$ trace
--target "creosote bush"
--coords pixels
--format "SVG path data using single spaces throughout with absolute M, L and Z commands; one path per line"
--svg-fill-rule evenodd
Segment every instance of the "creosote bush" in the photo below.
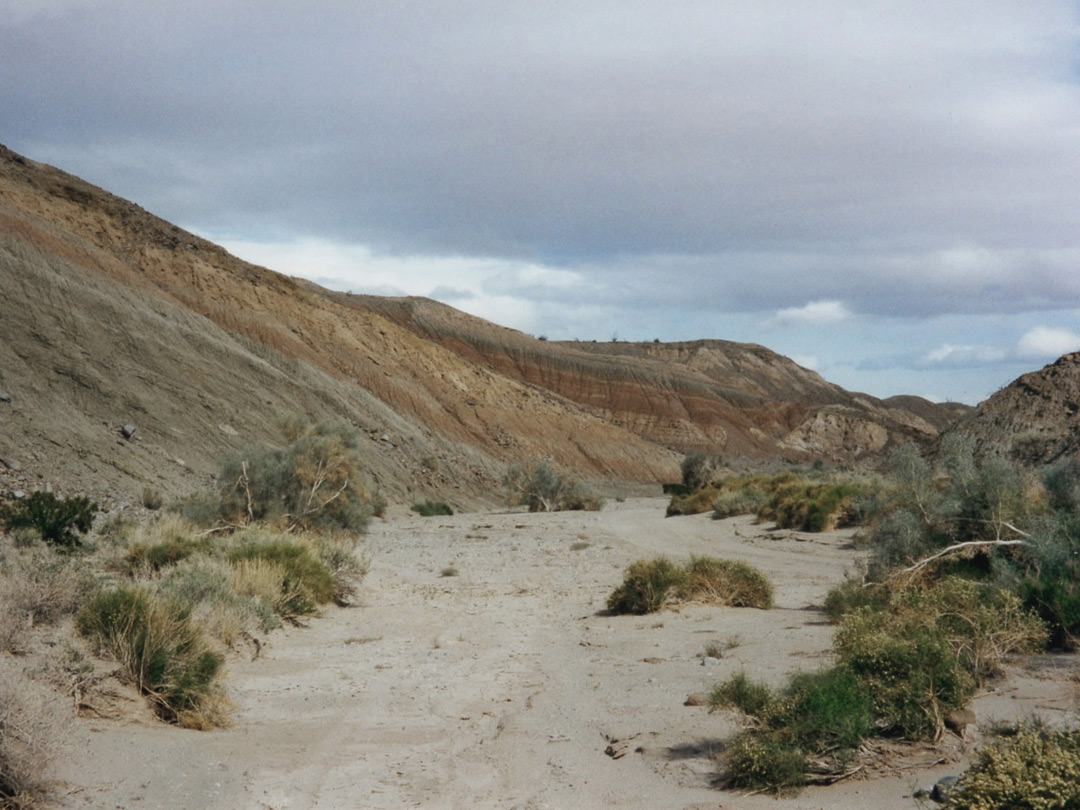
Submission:
M 64 549 L 74 549 L 82 544 L 78 534 L 90 531 L 98 506 L 87 497 L 57 498 L 52 492 L 38 491 L 21 500 L 11 500 L 0 504 L 0 523 L 6 532 L 29 527 L 37 531 L 45 542 Z
M 672 598 L 727 606 L 769 608 L 772 604 L 773 594 L 771 585 L 761 572 L 745 563 L 708 557 L 694 557 L 684 565 L 677 565 L 663 556 L 649 561 L 641 560 L 635 561 L 627 568 L 623 583 L 614 590 L 607 600 L 607 608 L 616 613 L 646 614 L 658 611 Z
M 510 466 L 503 481 L 510 505 L 525 505 L 530 512 L 576 511 L 599 511 L 604 505 L 603 498 L 589 490 L 581 480 L 569 473 L 558 469 L 545 460 L 528 464 L 514 464 Z

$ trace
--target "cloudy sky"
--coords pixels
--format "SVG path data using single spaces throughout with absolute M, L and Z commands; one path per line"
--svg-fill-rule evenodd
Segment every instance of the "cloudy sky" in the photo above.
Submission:
M 429 296 L 507 326 L 554 339 L 678 340 L 720 338 L 765 344 L 852 390 L 977 402 L 1019 375 L 1080 347 L 1080 4 L 1039 0 L 930 0 L 900 3 L 847 0 L 196 0 L 0 0 L 0 143 L 73 172 L 258 263 L 344 290 Z

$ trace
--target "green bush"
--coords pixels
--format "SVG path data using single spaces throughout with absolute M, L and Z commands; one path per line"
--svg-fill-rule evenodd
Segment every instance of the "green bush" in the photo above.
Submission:
M 876 730 L 871 695 L 861 680 L 844 667 L 834 667 L 819 672 L 795 674 L 782 692 L 776 693 L 763 684 L 751 681 L 744 673 L 738 673 L 712 690 L 709 697 L 710 711 L 733 706 L 755 720 L 757 724 L 737 737 L 735 748 L 756 755 L 747 759 L 732 761 L 729 777 L 736 786 L 777 790 L 794 787 L 801 784 L 801 779 L 792 780 L 792 774 L 806 774 L 806 755 L 830 758 L 838 763 L 846 762 L 864 739 Z M 798 770 L 791 767 L 796 757 L 804 763 Z M 786 763 L 779 773 L 774 766 L 777 761 Z
M 444 501 L 434 501 L 429 500 L 416 503 L 410 507 L 411 511 L 415 512 L 421 516 L 427 517 L 434 516 L 452 516 L 455 512 L 450 505 Z
M 728 681 L 719 684 L 713 688 L 709 695 L 709 705 L 711 710 L 733 707 L 752 717 L 760 719 L 767 717 L 775 705 L 775 697 L 771 689 L 765 684 L 751 681 L 743 671 L 730 677 Z
M 1002 807 L 1011 810 L 1080 810 L 1080 731 L 1056 732 L 1022 727 L 1014 739 L 987 746 L 976 753 L 974 763 L 962 776 L 945 803 L 946 810 L 997 810 Z
M 685 579 L 685 570 L 663 557 L 649 561 L 641 560 L 633 562 L 627 569 L 623 583 L 607 599 L 607 608 L 616 613 L 645 614 L 659 611 L 666 602 L 678 589 Z
M 744 562 L 724 560 L 704 556 L 691 558 L 678 585 L 678 595 L 683 599 L 737 607 L 771 608 L 773 603 L 773 591 L 771 583 L 759 570 Z
M 567 472 L 558 470 L 545 460 L 529 464 L 512 464 L 502 482 L 508 492 L 510 505 L 525 505 L 530 512 L 576 511 L 599 511 L 604 505 L 604 499 L 590 491 L 580 480 Z
M 898 617 L 890 612 L 861 608 L 845 617 L 836 637 L 834 647 L 840 662 L 866 685 L 874 701 L 874 711 L 884 730 L 903 737 L 916 739 L 933 738 L 942 724 L 945 711 L 964 707 L 975 691 L 975 678 L 964 667 L 950 646 L 946 637 L 923 617 L 913 616 Z
M 23 499 L 9 501 L 0 506 L 0 524 L 7 531 L 23 528 L 33 528 L 39 532 L 43 540 L 52 545 L 71 550 L 82 544 L 78 534 L 90 531 L 98 506 L 87 497 L 59 499 L 53 493 L 38 491 Z
M 831 621 L 835 623 L 840 621 L 844 616 L 862 607 L 868 607 L 883 611 L 887 606 L 889 593 L 886 588 L 880 584 L 869 582 L 862 582 L 849 578 L 829 591 L 824 602 L 824 611 Z
M 288 530 L 326 529 L 359 532 L 366 527 L 372 515 L 385 508 L 385 504 L 371 492 L 365 482 L 357 432 L 343 423 L 325 422 L 317 424 L 295 423 L 287 433 L 289 443 L 283 448 L 253 447 L 227 457 L 222 463 L 218 478 L 221 483 L 217 490 L 201 493 L 178 504 L 181 515 L 201 525 L 221 524 L 231 526 L 242 526 L 261 521 L 277 524 Z
M 189 610 L 137 588 L 120 588 L 98 594 L 77 614 L 78 631 L 120 662 L 139 690 L 150 697 L 157 712 L 166 721 L 192 727 L 206 727 L 223 724 L 222 700 L 217 680 L 225 658 L 209 648 L 200 628 L 190 620 Z

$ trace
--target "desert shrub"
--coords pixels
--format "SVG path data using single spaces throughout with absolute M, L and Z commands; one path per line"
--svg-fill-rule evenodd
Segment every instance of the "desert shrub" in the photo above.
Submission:
M 138 543 L 131 546 L 123 561 L 123 567 L 130 575 L 142 571 L 157 572 L 168 566 L 173 565 L 198 553 L 206 551 L 209 545 L 208 541 L 182 537 L 167 540 L 154 544 Z
M 331 574 L 334 584 L 333 601 L 339 606 L 348 606 L 354 603 L 360 583 L 369 571 L 370 563 L 367 557 L 358 555 L 354 544 L 342 539 L 328 538 L 321 541 L 318 545 L 319 557 Z
M 740 672 L 714 687 L 709 694 L 709 705 L 711 710 L 722 708 L 735 707 L 748 716 L 764 719 L 775 705 L 776 699 L 771 689 L 765 684 L 752 681 L 744 672 Z
M 1080 807 L 1080 731 L 1059 732 L 1022 727 L 1013 739 L 986 746 L 976 753 L 974 763 L 962 776 L 945 803 L 946 810 L 997 810 L 1002 807 L 1011 810 L 1046 810 L 1053 808 L 1076 810 Z
M 1044 471 L 1042 480 L 1048 494 L 1051 507 L 1060 511 L 1073 514 L 1080 513 L 1080 459 L 1073 458 Z
M 454 510 L 449 504 L 444 501 L 434 501 L 429 500 L 416 503 L 410 507 L 411 511 L 415 512 L 421 516 L 427 517 L 434 516 L 450 516 L 454 514 Z
M 60 719 L 65 709 L 57 705 L 58 700 L 32 682 L 11 659 L 0 656 L 0 808 L 29 808 L 37 806 L 49 797 L 49 787 L 45 779 L 50 761 L 60 744 L 63 727 Z
M 510 505 L 525 505 L 530 512 L 573 511 L 577 510 L 597 511 L 603 507 L 603 499 L 588 489 L 579 479 L 567 472 L 559 470 L 545 460 L 529 464 L 512 464 L 502 482 L 508 492 Z
M 144 507 L 152 511 L 156 511 L 162 507 L 164 503 L 164 497 L 160 491 L 151 487 L 144 487 L 141 500 Z
M 975 678 L 964 667 L 950 646 L 946 637 L 923 617 L 909 615 L 901 618 L 889 612 L 862 608 L 846 616 L 836 636 L 834 647 L 840 663 L 864 683 L 872 697 L 875 714 L 885 731 L 908 738 L 933 738 L 941 726 L 944 713 L 949 710 L 963 708 L 975 691 Z
M 735 787 L 781 791 L 791 790 L 805 783 L 808 770 L 807 756 L 832 759 L 836 764 L 846 762 L 864 738 L 875 731 L 871 697 L 863 684 L 852 672 L 840 666 L 814 673 L 797 673 L 784 690 L 778 693 L 740 673 L 714 688 L 710 694 L 710 710 L 732 706 L 755 720 L 755 725 L 737 736 L 731 747 L 728 762 L 728 782 Z
M 706 487 L 711 481 L 717 466 L 716 460 L 712 457 L 697 451 L 690 451 L 684 455 L 680 465 L 683 485 L 689 493 L 694 493 Z
M 806 784 L 808 768 L 806 757 L 802 751 L 768 735 L 741 734 L 732 742 L 727 755 L 727 782 L 731 787 L 754 790 L 770 790 L 781 794 L 794 791 Z
M 887 589 L 880 584 L 869 582 L 862 582 L 852 578 L 847 578 L 844 582 L 830 590 L 827 595 L 823 607 L 826 614 L 832 622 L 839 622 L 845 615 L 863 607 L 868 607 L 880 610 L 885 609 L 888 603 L 889 594 Z
M 852 524 L 856 513 L 855 504 L 865 499 L 871 492 L 869 486 L 851 481 L 828 483 L 818 483 L 801 479 L 797 479 L 772 488 L 772 494 L 759 510 L 759 517 L 773 520 L 781 528 L 789 528 L 811 532 L 827 531 Z
M 89 498 L 79 497 L 60 499 L 50 492 L 38 491 L 23 499 L 8 501 L 0 506 L 0 523 L 6 531 L 27 527 L 35 529 L 47 543 L 66 549 L 73 549 L 82 544 L 78 534 L 89 532 L 98 508 Z
M 770 608 L 773 602 L 773 591 L 771 583 L 759 570 L 744 562 L 717 559 L 709 557 L 693 557 L 685 567 L 684 575 L 678 585 L 678 595 L 684 599 L 738 607 Z
M 720 494 L 720 488 L 715 485 L 708 485 L 702 489 L 682 495 L 673 494 L 666 509 L 666 516 L 672 516 L 702 514 L 711 510 L 715 501 Z
M 740 515 L 757 514 L 767 501 L 766 493 L 756 489 L 749 488 L 745 489 L 721 491 L 712 503 L 713 519 L 722 519 Z
M 209 648 L 201 628 L 190 620 L 189 609 L 138 588 L 123 587 L 99 593 L 77 615 L 77 626 L 80 633 L 119 661 L 138 689 L 148 696 L 161 719 L 189 727 L 208 727 L 224 723 L 223 701 L 217 679 L 225 658 Z
M 289 443 L 283 448 L 256 446 L 226 457 L 222 463 L 218 478 L 222 485 L 217 490 L 201 493 L 180 503 L 178 508 L 185 517 L 201 525 L 221 524 L 239 526 L 261 521 L 275 523 L 288 530 L 320 529 L 362 531 L 380 508 L 378 499 L 365 485 L 358 433 L 342 423 L 315 423 L 293 424 L 287 432 Z
M 135 532 L 138 525 L 136 521 L 120 512 L 106 516 L 99 524 L 96 531 L 97 536 L 112 546 L 123 546 L 127 544 Z
M 69 559 L 55 555 L 38 553 L 12 561 L 9 568 L 8 591 L 16 607 L 29 624 L 51 624 L 63 617 L 74 613 L 89 584 L 82 570 Z
M 300 542 L 290 536 L 249 529 L 237 536 L 237 545 L 227 553 L 227 561 L 243 575 L 244 588 L 253 595 L 262 596 L 251 583 L 257 580 L 276 583 L 276 596 L 271 600 L 276 612 L 283 617 L 291 617 L 313 613 L 319 605 L 334 600 L 336 589 L 334 576 L 310 543 Z
M 627 569 L 623 583 L 607 599 L 607 608 L 616 613 L 646 614 L 658 611 L 678 589 L 685 579 L 685 570 L 662 556 L 650 561 L 641 560 L 633 562 Z
M 649 561 L 638 559 L 627 568 L 623 583 L 608 597 L 607 608 L 617 613 L 645 614 L 660 610 L 670 598 L 741 607 L 771 607 L 773 594 L 771 585 L 761 572 L 746 563 L 705 557 L 695 557 L 685 564 L 679 566 L 663 556 Z
M 162 577 L 153 583 L 154 591 L 166 600 L 182 605 L 215 637 L 231 648 L 246 633 L 256 631 L 267 632 L 279 626 L 280 620 L 271 603 L 242 592 L 236 587 L 234 569 L 223 561 L 203 556 L 196 556 L 171 567 Z

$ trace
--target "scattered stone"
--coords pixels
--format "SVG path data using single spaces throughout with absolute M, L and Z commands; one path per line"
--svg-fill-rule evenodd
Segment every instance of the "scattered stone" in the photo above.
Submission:
M 944 724 L 947 728 L 963 738 L 967 726 L 975 724 L 977 719 L 975 713 L 969 709 L 956 709 L 946 712 L 943 718 Z
M 26 492 L 22 490 L 15 490 L 11 493 L 13 498 L 20 500 L 26 498 Z
M 655 664 L 663 663 L 665 659 L 658 657 L 648 657 L 643 659 L 642 659 L 644 663 Z
M 0 402 L 4 402 L 7 403 L 11 402 L 11 397 L 9 393 L 0 390 Z
M 130 424 L 126 424 L 122 426 L 120 431 L 122 436 L 126 439 L 130 440 L 136 432 L 136 426 Z
M 234 428 L 227 424 L 219 424 L 218 427 L 221 432 L 227 435 L 232 436 L 238 436 L 238 431 Z
M 636 734 L 628 738 L 620 740 L 609 738 L 609 744 L 605 749 L 605 754 L 614 759 L 620 759 L 630 752 L 631 741 L 640 736 Z
M 943 777 L 936 782 L 930 793 L 930 798 L 936 802 L 943 803 L 947 800 L 949 795 L 953 790 L 959 780 L 959 776 L 950 775 Z
M 705 706 L 709 704 L 709 699 L 707 693 L 693 693 L 688 695 L 683 705 L 688 706 Z
M 0 464 L 2 464 L 10 470 L 14 472 L 21 472 L 21 465 L 17 461 L 10 459 L 6 457 L 0 457 Z
M 714 666 L 718 666 L 722 663 L 720 658 L 715 657 L 711 656 L 704 656 L 702 659 L 702 665 L 706 667 Z

